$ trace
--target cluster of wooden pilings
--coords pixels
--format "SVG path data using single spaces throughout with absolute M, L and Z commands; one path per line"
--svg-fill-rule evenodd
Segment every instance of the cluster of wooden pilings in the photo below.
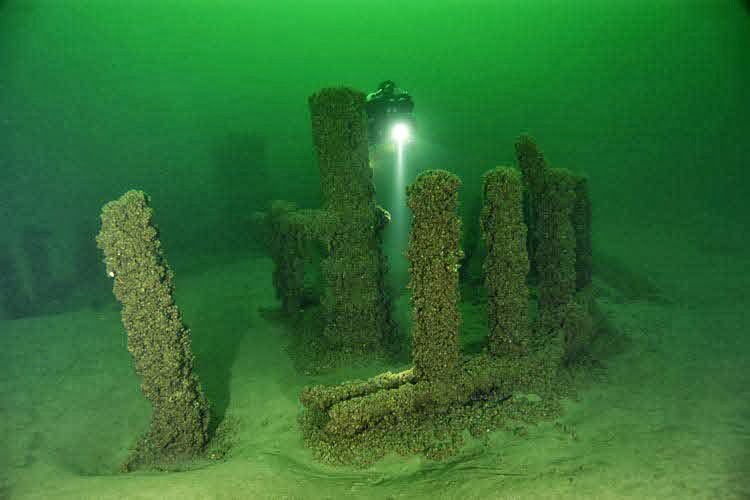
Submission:
M 312 248 L 318 248 L 322 256 L 321 271 L 323 282 L 320 300 L 325 318 L 325 338 L 341 349 L 366 352 L 379 347 L 388 337 L 392 329 L 388 297 L 385 291 L 384 280 L 387 267 L 381 246 L 383 229 L 391 218 L 387 212 L 375 204 L 372 172 L 369 163 L 364 94 L 347 88 L 328 88 L 309 97 L 313 139 L 320 171 L 323 208 L 300 210 L 291 202 L 275 201 L 264 219 L 269 230 L 270 253 L 274 263 L 273 282 L 284 311 L 289 314 L 296 314 L 304 297 L 304 280 L 305 264 L 310 258 Z
M 445 170 L 425 171 L 408 189 L 408 204 L 414 214 L 407 256 L 410 262 L 413 324 L 412 368 L 400 373 L 385 373 L 368 380 L 305 388 L 300 398 L 307 411 L 319 413 L 320 430 L 330 437 L 348 437 L 371 428 L 466 403 L 483 393 L 513 393 L 514 387 L 529 379 L 552 379 L 571 339 L 591 333 L 581 331 L 591 326 L 584 290 L 590 281 L 590 206 L 584 180 L 564 170 L 547 168 L 539 152 L 527 137 L 518 143 L 520 169 L 499 166 L 484 175 L 481 229 L 487 251 L 484 266 L 489 336 L 484 353 L 474 356 L 462 356 L 459 339 L 460 327 L 458 273 L 460 258 L 460 220 L 456 213 L 460 180 Z M 538 313 L 531 319 L 529 312 L 529 272 L 534 267 L 538 284 Z M 526 217 L 532 230 L 527 230 L 523 209 L 531 203 L 533 218 Z M 528 167 L 529 159 L 542 166 L 533 173 Z
M 460 247 L 461 221 L 457 214 L 459 178 L 444 170 L 424 171 L 406 191 L 413 218 L 408 249 L 413 326 L 412 368 L 400 373 L 385 373 L 368 380 L 305 388 L 300 398 L 307 411 L 319 413 L 320 430 L 331 436 L 350 436 L 394 419 L 419 418 L 420 413 L 469 401 L 482 393 L 510 391 L 520 381 L 533 377 L 553 377 L 568 342 L 591 324 L 588 305 L 581 298 L 591 279 L 591 212 L 586 179 L 563 169 L 549 168 L 533 140 L 524 136 L 516 144 L 518 167 L 497 167 L 484 175 L 480 224 L 486 252 L 483 268 L 489 330 L 486 348 L 482 354 L 468 357 L 461 354 L 458 271 L 462 255 Z M 288 202 L 275 202 L 266 217 L 270 230 L 271 254 L 275 264 L 274 283 L 285 312 L 295 313 L 304 294 L 304 267 L 311 244 L 323 249 L 322 271 L 324 282 L 321 300 L 326 317 L 325 335 L 347 348 L 368 349 L 381 343 L 391 326 L 383 280 L 386 267 L 380 245 L 380 233 L 390 217 L 375 204 L 371 170 L 367 162 L 367 143 L 363 94 L 344 88 L 322 90 L 309 98 L 314 142 L 320 166 L 323 209 L 300 210 Z M 535 284 L 538 308 L 530 315 L 530 282 Z

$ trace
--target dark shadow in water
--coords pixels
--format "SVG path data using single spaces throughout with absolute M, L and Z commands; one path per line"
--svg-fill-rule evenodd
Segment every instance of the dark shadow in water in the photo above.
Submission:
M 741 0 L 741 2 L 745 9 L 748 14 L 750 14 L 750 0 Z
M 253 244 L 253 239 L 247 230 L 254 212 L 266 209 L 273 190 L 272 180 L 268 169 L 267 158 L 267 140 L 262 136 L 253 132 L 229 132 L 213 145 L 212 190 L 214 191 L 217 223 L 213 230 L 213 237 L 230 250 L 245 248 Z
M 614 257 L 595 252 L 593 264 L 594 275 L 618 293 L 620 299 L 631 301 L 646 300 L 658 303 L 669 303 L 669 301 L 647 275 L 642 274 L 628 266 L 623 262 Z
M 195 303 L 188 304 L 177 296 L 176 301 L 182 309 L 192 333 L 192 344 L 196 362 L 196 367 L 203 389 L 211 404 L 211 415 L 210 432 L 212 437 L 224 418 L 231 399 L 230 388 L 232 367 L 236 358 L 239 345 L 245 335 L 254 329 L 253 324 L 256 318 L 251 301 L 247 297 L 247 282 L 239 277 L 233 280 L 226 270 L 216 273 L 216 278 L 210 282 L 204 277 L 201 295 L 211 299 Z M 179 293 L 181 284 L 177 283 L 176 289 Z M 237 266 L 227 262 L 227 266 Z
M 52 257 L 56 252 L 53 244 L 59 244 L 50 231 L 31 225 L 23 227 L 17 234 L 5 235 L 11 240 L 0 246 L 0 319 L 14 319 L 51 314 L 88 307 L 96 307 L 111 300 L 111 285 L 104 275 L 104 268 L 94 240 L 95 229 L 92 223 L 91 227 L 79 228 L 70 246 L 66 244 L 65 253 L 73 252 L 73 266 L 55 266 Z
M 20 281 L 12 253 L 8 245 L 0 247 L 0 319 L 15 319 L 23 316 L 23 311 L 28 309 L 25 296 L 20 293 Z
M 233 255 L 244 255 L 258 249 L 257 237 L 248 228 L 253 227 L 252 221 L 255 211 L 266 209 L 271 183 L 267 163 L 267 141 L 262 135 L 249 131 L 231 131 L 215 141 L 212 147 L 213 159 L 207 195 L 214 200 L 213 207 L 216 224 L 212 227 L 213 255 L 226 255 L 227 265 L 232 265 Z M 245 280 L 230 280 L 213 283 L 204 293 L 213 297 L 207 304 L 215 304 L 214 309 L 209 305 L 201 311 L 187 311 L 193 333 L 193 346 L 196 358 L 196 369 L 200 377 L 204 390 L 212 405 L 211 430 L 212 437 L 224 418 L 230 399 L 231 368 L 235 359 L 239 344 L 244 334 L 252 329 L 254 312 L 247 298 Z
M 54 312 L 52 302 L 59 296 L 58 289 L 59 280 L 51 272 L 49 256 L 51 237 L 49 231 L 33 226 L 26 226 L 16 235 L 14 244 L 8 243 L 0 252 L 0 311 L 0 315 L 8 320 Z
M 102 255 L 96 244 L 95 238 L 99 229 L 97 222 L 86 221 L 81 223 L 77 230 L 72 244 L 73 254 L 73 272 L 68 285 L 71 291 L 71 300 L 68 309 L 92 308 L 99 309 L 112 303 L 113 299 L 112 290 L 112 282 L 106 275 Z

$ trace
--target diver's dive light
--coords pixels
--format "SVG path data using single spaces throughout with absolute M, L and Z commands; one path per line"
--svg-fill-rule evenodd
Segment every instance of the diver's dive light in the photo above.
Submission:
M 367 95 L 366 108 L 370 146 L 375 146 L 386 143 L 399 144 L 403 145 L 411 139 L 414 122 L 413 112 L 414 103 L 408 92 L 396 86 L 393 81 L 388 80 L 381 83 L 377 91 Z
M 401 122 L 396 122 L 391 128 L 391 133 L 390 135 L 392 140 L 399 145 L 404 144 L 410 140 L 411 136 L 411 130 L 408 124 Z

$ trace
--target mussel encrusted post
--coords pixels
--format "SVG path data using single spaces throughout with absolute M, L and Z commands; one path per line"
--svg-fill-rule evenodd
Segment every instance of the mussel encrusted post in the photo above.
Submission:
M 412 224 L 407 255 L 409 262 L 411 297 L 413 321 L 413 359 L 416 376 L 426 380 L 435 381 L 455 379 L 460 357 L 460 350 L 458 337 L 460 324 L 458 274 L 459 263 L 462 256 L 460 248 L 460 235 L 461 223 L 457 214 L 459 178 L 443 169 L 423 172 L 407 190 L 407 203 L 413 214 Z
M 592 211 L 587 178 L 583 176 L 574 176 L 575 188 L 575 201 L 572 213 L 572 222 L 576 237 L 576 286 L 579 291 L 591 285 L 592 275 L 592 238 L 591 234 L 592 218 Z
M 526 282 L 529 269 L 526 241 L 527 230 L 523 220 L 523 185 L 519 171 L 508 167 L 498 167 L 484 174 L 483 205 L 480 220 L 480 225 L 487 252 L 484 264 L 484 281 L 487 294 L 487 313 L 490 333 L 489 338 L 489 349 L 494 355 L 527 353 L 531 336 L 528 310 L 529 290 Z
M 129 191 L 120 198 L 104 205 L 101 216 L 101 230 L 97 237 L 98 246 L 103 251 L 107 275 L 113 279 L 113 292 L 122 305 L 122 319 L 136 371 L 142 380 L 141 389 L 152 406 L 151 427 L 138 443 L 123 467 L 127 470 L 143 467 L 157 466 L 192 457 L 204 450 L 208 440 L 209 404 L 202 391 L 198 378 L 193 370 L 194 359 L 191 349 L 190 331 L 182 322 L 181 314 L 173 299 L 173 282 L 172 273 L 163 255 L 157 231 L 152 222 L 153 211 L 145 194 L 140 191 Z
M 539 289 L 539 315 L 541 322 L 541 330 L 547 329 L 553 331 L 558 327 L 562 311 L 574 299 L 576 291 L 576 237 L 572 221 L 572 213 L 575 201 L 575 183 L 572 174 L 568 170 L 550 168 L 545 171 L 544 188 L 540 196 L 536 218 L 539 239 L 536 249 L 536 259 Z
M 393 328 L 385 286 L 386 263 L 382 248 L 382 231 L 389 218 L 388 213 L 375 204 L 372 170 L 369 164 L 364 93 L 342 87 L 322 89 L 308 99 L 311 116 L 313 142 L 319 166 L 323 207 L 318 211 L 297 211 L 292 205 L 277 201 L 267 219 L 271 227 L 272 253 L 275 262 L 274 283 L 284 311 L 291 313 L 299 303 L 304 271 L 305 247 L 311 241 L 325 251 L 320 264 L 323 283 L 320 300 L 326 324 L 324 334 L 332 345 L 348 351 L 369 352 L 380 347 Z

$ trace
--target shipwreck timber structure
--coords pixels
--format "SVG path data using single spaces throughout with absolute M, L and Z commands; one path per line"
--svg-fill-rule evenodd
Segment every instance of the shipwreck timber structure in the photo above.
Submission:
M 382 250 L 382 231 L 390 219 L 389 214 L 375 203 L 372 171 L 368 161 L 368 144 L 364 94 L 347 88 L 326 88 L 309 97 L 313 140 L 319 166 L 323 208 L 313 210 L 298 210 L 294 204 L 281 201 L 274 202 L 266 218 L 270 233 L 270 251 L 274 264 L 274 285 L 285 312 L 294 314 L 298 310 L 304 295 L 304 269 L 316 248 L 322 256 L 320 267 L 323 280 L 320 300 L 326 324 L 324 334 L 329 342 L 346 350 L 367 352 L 382 345 L 392 330 L 389 305 L 384 283 L 387 266 Z
M 152 221 L 153 213 L 148 197 L 143 192 L 132 190 L 103 207 L 101 216 L 102 226 L 96 240 L 104 255 L 107 275 L 113 280 L 113 293 L 122 305 L 122 321 L 127 333 L 127 345 L 132 357 L 135 370 L 141 379 L 141 388 L 152 407 L 151 426 L 137 443 L 123 466 L 124 470 L 153 467 L 192 458 L 203 452 L 209 440 L 209 403 L 195 374 L 190 331 L 183 323 L 181 313 L 173 298 L 174 289 L 172 272 L 163 254 L 157 230 Z
M 398 373 L 386 372 L 368 380 L 347 382 L 331 386 L 316 385 L 305 388 L 300 397 L 306 412 L 303 422 L 309 444 L 329 458 L 336 448 L 345 455 L 375 442 L 366 435 L 388 436 L 388 429 L 458 411 L 492 398 L 503 402 L 520 389 L 552 386 L 570 349 L 577 349 L 593 335 L 595 307 L 587 288 L 591 277 L 590 206 L 585 180 L 564 170 L 549 168 L 530 137 L 522 139 L 521 171 L 502 166 L 485 173 L 480 227 L 487 251 L 484 267 L 489 333 L 484 352 L 471 356 L 461 354 L 458 267 L 462 254 L 459 247 L 461 222 L 457 215 L 459 179 L 445 170 L 424 171 L 408 189 L 408 204 L 414 215 L 407 257 L 410 262 L 413 326 L 412 345 L 413 367 Z M 530 261 L 536 270 L 538 312 L 532 320 L 528 309 L 531 298 L 529 287 Z

